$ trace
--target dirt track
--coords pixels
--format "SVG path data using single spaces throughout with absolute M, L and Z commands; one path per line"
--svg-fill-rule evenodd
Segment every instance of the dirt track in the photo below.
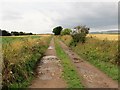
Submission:
M 118 83 L 114 81 L 101 71 L 99 70 L 95 67 L 86 61 L 81 59 L 80 58 L 76 53 L 75 53 L 68 47 L 62 42 L 60 40 L 60 44 L 63 49 L 68 55 L 70 58 L 72 62 L 76 67 L 76 69 L 78 72 L 80 76 L 81 78 L 82 76 L 82 81 L 83 85 L 87 88 L 118 88 Z
M 35 80 L 32 81 L 34 82 L 32 82 L 30 87 L 28 88 L 66 88 L 67 86 L 65 82 L 62 78 L 62 68 L 60 62 L 60 61 L 56 56 L 56 54 L 54 44 L 54 40 L 52 39 L 48 49 L 47 50 L 44 57 L 43 57 L 41 61 L 38 65 L 37 70 L 37 74 L 38 74 Z
M 48 49 L 47 50 L 44 57 L 42 59 L 38 65 L 37 70 L 37 75 L 35 79 L 36 80 L 33 80 L 29 88 L 66 88 L 67 86 L 66 82 L 63 80 L 62 75 L 62 67 L 60 63 L 60 60 L 57 58 L 55 49 L 54 44 L 54 40 L 52 39 Z M 81 78 L 82 76 L 82 83 L 85 87 L 86 88 L 118 88 L 118 83 L 114 81 L 101 71 L 89 63 L 87 61 L 83 60 L 67 46 L 62 42 L 60 40 L 60 44 L 63 49 L 68 55 L 70 58 L 72 64 L 73 62 L 74 66 L 75 64 L 76 70 L 80 76 Z

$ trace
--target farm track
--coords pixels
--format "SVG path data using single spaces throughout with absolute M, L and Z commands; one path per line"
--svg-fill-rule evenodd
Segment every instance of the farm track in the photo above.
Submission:
M 66 82 L 63 80 L 62 75 L 62 67 L 60 63 L 60 60 L 57 58 L 54 43 L 54 39 L 52 39 L 50 43 L 49 47 L 46 52 L 44 57 L 42 58 L 38 64 L 37 69 L 37 73 L 36 78 L 32 81 L 30 86 L 28 87 L 31 88 L 66 88 L 67 86 Z M 115 81 L 114 81 L 109 77 L 101 71 L 92 65 L 88 62 L 84 60 L 83 60 L 74 52 L 67 46 L 61 41 L 59 41 L 60 45 L 65 52 L 69 57 L 71 61 L 76 68 L 75 68 L 78 73 L 80 77 L 81 78 L 82 78 L 81 82 L 85 87 L 86 88 L 116 88 L 117 90 L 118 86 L 118 83 Z
M 66 83 L 62 78 L 62 67 L 60 63 L 60 60 L 56 57 L 56 53 L 54 45 L 54 40 L 52 39 L 50 43 L 49 47 L 46 52 L 44 58 L 43 56 L 42 61 L 41 59 L 39 64 L 38 62 L 37 71 L 36 69 L 37 73 L 36 78 L 33 80 L 29 88 L 63 88 L 67 87 L 66 84 Z
M 86 88 L 118 88 L 118 83 L 115 81 L 114 81 L 109 77 L 101 71 L 92 65 L 88 62 L 84 60 L 83 60 L 75 53 L 67 46 L 61 41 L 59 41 L 60 44 L 62 48 L 65 52 L 70 57 L 71 63 L 73 63 L 76 67 L 76 69 L 78 73 L 80 76 L 81 78 L 82 76 L 82 83 L 85 87 Z

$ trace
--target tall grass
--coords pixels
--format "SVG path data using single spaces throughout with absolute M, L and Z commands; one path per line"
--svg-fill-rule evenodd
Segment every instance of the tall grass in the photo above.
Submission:
M 76 47 L 71 47 L 78 55 L 91 63 L 95 66 L 97 67 L 104 72 L 113 79 L 116 80 L 118 80 L 118 68 L 119 60 L 118 55 L 119 57 L 118 48 L 118 41 L 117 41 L 101 40 L 93 38 L 89 38 L 89 36 L 86 41 L 86 43 L 82 44 L 83 43 L 78 43 Z M 63 36 L 65 37 L 61 37 L 62 41 L 66 43 L 68 46 L 71 41 L 70 39 L 66 40 L 65 38 L 71 37 L 69 36 Z
M 40 58 L 44 55 L 43 54 L 47 48 L 50 40 L 50 36 L 46 37 L 39 37 L 35 38 L 34 36 L 34 38 L 28 37 L 23 38 L 19 37 L 19 39 L 17 36 L 17 39 L 11 39 L 11 42 L 10 41 L 8 42 L 2 42 L 4 43 L 3 46 L 2 53 L 3 51 L 3 62 L 4 62 L 2 66 L 3 66 L 3 73 L 2 71 L 3 77 L 3 83 L 2 83 L 4 87 L 15 87 L 13 88 L 27 87 L 29 84 L 31 79 L 33 78 L 34 74 L 34 68 L 36 64 L 37 61 L 41 59 Z M 7 36 L 7 38 L 9 41 L 10 39 Z M 6 38 L 2 38 L 5 39 L 6 39 Z

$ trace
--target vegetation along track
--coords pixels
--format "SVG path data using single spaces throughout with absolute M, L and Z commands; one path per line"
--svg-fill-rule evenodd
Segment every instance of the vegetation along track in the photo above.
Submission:
M 37 75 L 36 77 L 32 82 L 29 88 L 64 88 L 66 87 L 66 83 L 65 82 L 62 78 L 62 67 L 60 63 L 60 60 L 57 58 L 54 46 L 54 40 L 52 39 L 48 48 L 46 52 L 44 57 L 42 58 L 38 64 L 37 69 Z
M 3 67 L 2 74 L 2 80 L 3 90 L 4 90 L 5 87 L 12 88 L 23 88 L 29 86 L 29 84 L 33 78 L 34 76 L 34 69 L 36 65 L 36 62 L 43 57 L 43 54 L 46 50 L 48 46 L 49 42 L 51 38 L 50 36 L 44 37 L 42 35 L 42 37 L 34 35 L 35 36 L 23 37 L 5 37 L 1 38 L 3 39 L 2 46 L 3 44 L 2 50 L 3 60 L 2 69 Z
M 81 83 L 81 79 L 78 74 L 74 66 L 71 62 L 69 57 L 64 51 L 61 47 L 58 41 L 58 39 L 55 39 L 56 52 L 58 57 L 60 58 L 62 66 L 63 66 L 63 76 L 66 81 L 68 86 L 66 87 L 71 88 L 83 88 L 83 85 Z
M 118 86 L 117 82 L 114 81 L 105 74 L 96 68 L 86 61 L 85 61 L 81 59 L 80 58 L 77 54 L 73 52 L 70 48 L 66 46 L 63 42 L 59 41 L 60 44 L 62 48 L 65 52 L 70 57 L 70 61 L 71 59 L 73 63 L 76 67 L 76 69 L 80 76 L 81 77 L 83 78 L 82 83 L 86 88 L 118 88 Z

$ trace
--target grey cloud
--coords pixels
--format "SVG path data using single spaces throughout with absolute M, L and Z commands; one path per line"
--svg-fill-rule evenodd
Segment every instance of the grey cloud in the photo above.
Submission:
M 31 2 L 20 3 L 14 2 L 12 3 L 4 3 L 2 15 L 2 19 L 5 20 L 9 20 L 9 21 L 13 20 L 24 19 L 22 15 L 25 13 L 29 12 L 34 13 L 34 11 L 35 11 L 39 12 L 43 14 L 47 17 L 51 19 L 52 22 L 53 20 L 54 25 L 49 27 L 52 27 L 53 27 L 57 25 L 61 25 L 65 28 L 72 28 L 77 25 L 82 25 L 80 24 L 86 25 L 91 28 L 100 29 L 108 29 L 117 28 L 118 20 L 118 10 L 117 2 L 101 2 L 103 3 L 97 2 L 64 2 L 60 3 L 52 2 L 35 2 L 29 3 Z M 35 19 L 31 17 L 31 21 L 33 19 Z M 51 28 L 50 29 L 47 30 L 51 30 Z M 44 33 L 44 28 L 43 31 Z M 39 26 L 38 28 L 40 28 Z M 27 27 L 26 28 L 27 30 Z
M 73 3 L 73 6 L 71 2 L 72 9 L 71 10 L 71 11 L 66 12 L 66 15 L 67 17 L 58 21 L 55 21 L 59 24 L 63 25 L 65 27 L 70 27 L 70 28 L 76 25 L 84 24 L 90 26 L 88 27 L 97 28 L 110 27 L 111 25 L 115 25 L 117 28 L 117 22 L 118 18 L 117 14 L 118 16 L 117 5 L 114 3 L 107 3 L 109 2 L 105 3 L 82 3 L 78 2 L 80 3 Z M 62 17 L 65 17 L 65 13 L 64 16 Z M 68 15 L 69 13 L 69 17 Z
M 4 21 L 4 20 L 7 21 L 5 20 L 9 21 L 19 19 L 23 19 L 23 16 L 19 13 L 15 11 L 4 11 L 3 10 L 1 19 Z

